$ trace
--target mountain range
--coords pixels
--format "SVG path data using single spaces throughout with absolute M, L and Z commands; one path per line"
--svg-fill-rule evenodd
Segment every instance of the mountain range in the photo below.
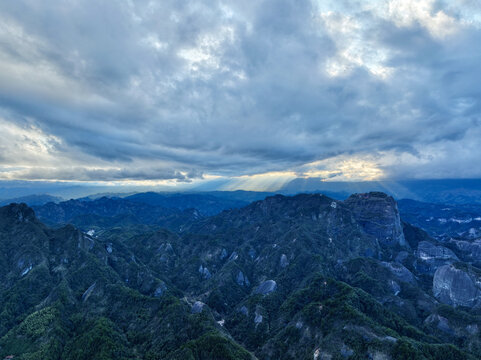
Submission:
M 481 238 L 470 230 L 476 224 L 473 219 L 469 229 L 443 229 L 444 222 L 425 219 L 464 219 L 465 214 L 475 220 L 478 208 L 439 205 L 405 200 L 398 202 L 381 191 L 351 195 L 346 200 L 337 200 L 321 194 L 275 195 L 251 203 L 232 197 L 226 199 L 214 194 L 181 198 L 141 194 L 127 197 L 73 200 L 30 207 L 24 204 L 11 204 L 0 209 L 0 357 L 14 356 L 19 359 L 405 359 L 476 359 L 481 357 L 480 327 L 481 323 Z
M 6 205 L 13 202 L 24 202 L 30 205 L 41 205 L 49 201 L 58 202 L 63 199 L 80 198 L 84 200 L 91 200 L 101 197 L 125 197 L 146 191 L 166 198 L 185 197 L 192 197 L 208 195 L 213 197 L 250 203 L 276 194 L 293 195 L 300 193 L 322 193 L 338 200 L 343 200 L 353 193 L 361 193 L 373 191 L 382 191 L 398 200 L 403 199 L 411 199 L 429 203 L 452 204 L 468 204 L 481 203 L 481 179 L 389 179 L 370 181 L 334 181 L 322 178 L 303 177 L 294 179 L 271 191 L 228 191 L 219 189 L 229 189 L 233 187 L 227 179 L 210 181 L 200 184 L 180 188 L 137 186 L 96 186 L 82 183 L 30 181 L 0 181 L 0 204 Z M 37 194 L 50 194 L 51 200 L 39 202 L 46 196 Z

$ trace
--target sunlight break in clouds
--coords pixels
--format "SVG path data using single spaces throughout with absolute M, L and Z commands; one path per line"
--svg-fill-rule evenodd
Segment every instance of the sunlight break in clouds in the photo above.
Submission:
M 18 169 L 23 166 L 33 166 L 53 162 L 57 160 L 56 148 L 61 145 L 61 139 L 52 135 L 46 134 L 40 129 L 34 125 L 27 122 L 22 126 L 13 122 L 8 121 L 0 117 L 0 145 L 1 155 L 0 160 L 2 164 Z
M 386 50 L 379 47 L 363 38 L 364 33 L 362 24 L 355 17 L 329 11 L 321 13 L 321 17 L 325 24 L 328 32 L 335 41 L 337 49 L 337 54 L 333 57 L 327 60 L 325 69 L 328 74 L 333 77 L 349 75 L 356 67 L 364 67 L 373 75 L 382 79 L 388 78 L 393 70 L 384 64 L 387 56 Z
M 296 178 L 296 174 L 292 172 L 271 172 L 269 173 L 259 174 L 248 176 L 235 177 L 231 178 L 229 182 L 220 189 L 223 190 L 230 191 L 239 190 L 262 191 L 275 191 L 281 188 L 290 181 Z
M 459 25 L 456 20 L 448 15 L 442 10 L 437 10 L 435 7 L 435 0 L 391 0 L 388 5 L 388 17 L 393 20 L 397 26 L 411 26 L 416 23 L 418 23 L 428 29 L 429 32 L 433 37 L 441 39 L 454 34 L 458 31 Z
M 308 177 L 322 178 L 326 181 L 370 181 L 383 179 L 385 175 L 380 166 L 372 156 L 340 156 L 324 160 L 318 161 L 305 165 L 305 170 L 300 173 L 301 176 Z

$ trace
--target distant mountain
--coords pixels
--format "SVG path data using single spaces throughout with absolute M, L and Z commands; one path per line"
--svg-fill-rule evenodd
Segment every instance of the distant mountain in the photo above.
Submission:
M 198 219 L 201 215 L 195 209 L 191 209 L 182 211 L 177 209 L 151 205 L 119 198 L 110 198 L 104 197 L 91 201 L 75 200 L 71 200 L 58 203 L 48 203 L 44 205 L 33 207 L 39 219 L 49 225 L 73 224 L 86 231 L 93 228 L 109 228 L 119 226 L 142 224 L 147 225 L 155 225 L 177 230 L 184 224 Z
M 109 228 L 117 226 L 136 225 L 140 224 L 161 226 L 177 231 L 187 224 L 204 216 L 215 215 L 225 210 L 243 207 L 249 204 L 248 200 L 264 198 L 268 193 L 240 192 L 223 192 L 191 194 L 187 193 L 164 193 L 146 192 L 120 197 L 90 197 L 56 203 L 49 203 L 33 207 L 39 219 L 50 225 L 73 224 L 84 230 L 95 228 Z
M 333 197 L 342 199 L 353 193 L 363 193 L 373 191 L 382 191 L 392 196 L 397 199 L 412 199 L 425 202 L 453 204 L 458 204 L 481 203 L 481 179 L 451 179 L 429 180 L 404 180 L 396 181 L 384 180 L 380 181 L 348 182 L 322 181 L 324 179 L 316 178 L 297 178 L 285 185 L 279 192 L 292 194 L 306 192 L 319 192 L 333 195 Z
M 269 192 L 251 191 L 238 190 L 234 191 L 217 191 L 205 192 L 204 194 L 213 196 L 224 199 L 240 201 L 250 203 L 254 201 L 263 200 L 267 197 L 273 196 L 277 193 L 273 192 Z
M 400 211 L 404 220 L 418 227 L 423 229 L 434 236 L 442 238 L 449 237 L 458 237 L 462 236 L 472 238 L 481 237 L 481 204 L 471 204 L 451 205 L 427 203 L 406 199 L 398 201 Z
M 38 195 L 31 195 L 2 200 L 0 200 L 0 206 L 7 205 L 11 203 L 24 203 L 31 206 L 43 205 L 50 202 L 57 203 L 63 201 L 63 199 L 59 197 L 46 194 L 42 194 Z
M 200 193 L 176 193 L 172 194 L 166 193 L 144 192 L 128 196 L 124 199 L 129 201 L 167 208 L 183 210 L 195 208 L 203 215 L 208 216 L 217 214 L 224 210 L 229 209 L 238 208 L 246 205 L 250 202 L 238 198 L 236 199 L 208 194 Z M 222 194 L 220 191 L 218 194 Z

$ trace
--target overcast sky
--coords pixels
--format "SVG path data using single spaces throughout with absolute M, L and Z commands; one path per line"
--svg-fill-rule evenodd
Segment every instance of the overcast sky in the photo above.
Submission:
M 0 180 L 54 180 L 142 184 L 199 182 L 230 179 L 232 187 L 273 188 L 298 175 L 338 180 L 481 177 L 481 2 L 477 0 L 377 0 L 361 1 L 287 0 L 201 1 L 68 0 L 62 1 L 0 1 Z

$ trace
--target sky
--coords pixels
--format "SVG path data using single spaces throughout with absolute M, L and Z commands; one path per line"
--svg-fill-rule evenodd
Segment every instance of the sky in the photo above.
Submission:
M 184 187 L 218 181 L 225 189 L 274 190 L 296 177 L 314 177 L 329 181 L 357 181 L 386 179 L 481 178 L 481 3 L 477 0 L 333 0 L 288 0 L 200 1 L 66 0 L 62 1 L 18 0 L 0 2 L 0 182 L 33 181 L 87 184 Z

